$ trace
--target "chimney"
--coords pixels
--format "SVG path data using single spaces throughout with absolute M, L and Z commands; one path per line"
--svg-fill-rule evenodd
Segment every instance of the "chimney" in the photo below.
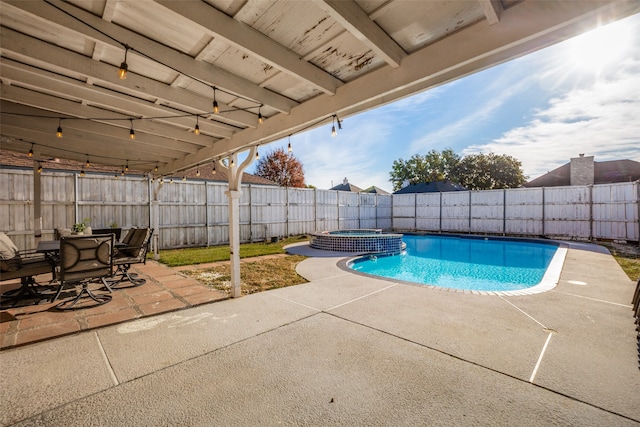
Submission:
M 571 158 L 570 167 L 570 185 L 590 185 L 594 184 L 594 156 L 589 156 L 585 157 L 582 153 L 576 158 Z

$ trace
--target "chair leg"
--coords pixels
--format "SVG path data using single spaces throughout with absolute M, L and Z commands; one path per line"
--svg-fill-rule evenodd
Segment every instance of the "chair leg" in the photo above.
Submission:
M 108 289 L 119 289 L 120 284 L 127 281 L 134 285 L 129 287 L 136 287 L 142 285 L 146 283 L 146 279 L 137 277 L 139 276 L 135 273 L 129 272 L 131 264 L 119 264 L 113 278 L 111 279 L 106 279 L 110 286 L 110 288 L 107 286 Z
M 88 283 L 84 283 L 80 292 L 76 296 L 75 298 L 71 298 L 63 301 L 56 305 L 56 309 L 63 310 L 69 310 L 87 308 L 98 306 L 109 302 L 113 298 L 109 295 L 97 295 L 92 292 L 88 287 Z M 90 306 L 86 306 L 76 307 L 76 304 L 82 299 L 84 295 L 98 303 Z
M 4 302 L 7 300 L 13 302 L 12 307 L 15 307 L 19 301 L 28 298 L 34 298 L 41 295 L 37 291 L 32 288 L 38 284 L 32 276 L 21 277 L 21 285 L 19 288 L 6 292 L 1 295 L 2 301 L 1 306 L 4 306 Z

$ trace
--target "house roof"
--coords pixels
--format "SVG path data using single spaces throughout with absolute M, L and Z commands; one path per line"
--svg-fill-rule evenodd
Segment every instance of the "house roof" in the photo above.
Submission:
M 92 164 L 87 169 L 84 162 L 53 158 L 39 161 L 44 170 L 60 170 L 78 172 L 83 170 L 87 173 L 114 174 L 121 174 L 123 167 L 116 167 Z M 183 173 L 169 176 L 167 178 L 181 179 L 185 177 L 189 179 L 198 179 L 212 181 L 228 182 L 228 178 L 226 172 L 221 169 L 216 171 L 216 174 L 212 174 L 212 162 L 191 169 Z M 9 167 L 23 169 L 32 169 L 35 161 L 26 154 L 0 150 L 0 168 Z M 247 184 L 271 185 L 276 186 L 279 184 L 255 175 L 243 173 L 242 179 L 242 183 Z M 143 175 L 145 171 L 136 170 L 135 167 L 130 167 L 129 171 L 125 173 L 132 175 Z M 199 169 L 200 175 L 197 174 Z
M 324 0 L 312 1 L 272 0 L 141 1 L 137 0 L 99 1 L 0 1 L 0 23 L 2 27 L 0 77 L 1 148 L 26 153 L 33 145 L 36 159 L 63 158 L 84 162 L 88 155 L 93 163 L 116 167 L 135 159 L 139 169 L 160 176 L 179 174 L 200 164 L 232 155 L 314 127 L 340 125 L 340 120 L 521 56 L 640 11 L 640 1 L 532 1 L 510 0 L 440 1 L 365 0 L 347 1 Z M 128 65 L 126 80 L 118 77 L 122 62 Z M 212 112 L 214 98 L 220 107 L 218 113 Z M 63 132 L 59 139 L 55 133 L 59 126 Z
M 625 159 L 623 160 L 616 160 L 610 161 L 594 162 L 594 184 L 602 184 L 634 181 L 640 179 L 640 162 Z M 524 184 L 523 187 L 544 187 L 567 186 L 571 185 L 570 174 L 570 163 L 567 163 L 543 175 Z
M 409 185 L 393 193 L 394 194 L 428 193 L 439 192 L 466 191 L 468 190 L 465 187 L 447 180 L 440 180 L 442 181 L 427 182 L 429 183 L 423 182 Z
M 354 192 L 360 192 L 364 191 L 361 188 L 347 182 L 348 183 L 339 184 L 329 189 L 332 190 L 343 191 Z
M 371 193 L 385 195 L 387 195 L 392 194 L 376 186 L 372 186 L 360 191 L 363 193 Z

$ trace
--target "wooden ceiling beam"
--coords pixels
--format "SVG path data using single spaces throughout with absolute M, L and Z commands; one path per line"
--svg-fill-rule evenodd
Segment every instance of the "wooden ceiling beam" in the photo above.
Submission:
M 478 0 L 482 8 L 487 21 L 491 25 L 496 25 L 500 20 L 500 15 L 504 9 L 500 0 Z
M 403 58 L 407 56 L 406 52 L 386 33 L 373 21 L 369 17 L 363 9 L 355 2 L 335 0 L 314 0 L 314 3 L 362 42 L 373 50 L 378 55 L 382 58 L 393 68 L 398 68 Z
M 216 86 L 235 94 L 242 96 L 271 107 L 280 112 L 288 113 L 293 106 L 298 105 L 295 101 L 264 88 L 244 78 L 238 76 L 226 70 L 205 62 L 196 60 L 186 54 L 170 48 L 166 46 L 127 29 L 108 22 L 74 5 L 58 0 L 49 0 L 55 7 L 45 2 L 35 1 L 3 0 L 2 7 L 13 7 L 30 14 L 44 21 L 49 21 L 90 40 L 123 49 L 122 43 L 126 43 L 135 51 L 141 52 L 148 57 L 154 59 L 161 58 L 163 63 L 212 86 Z M 90 25 L 83 25 L 74 17 Z
M 254 56 L 280 70 L 305 82 L 329 95 L 335 94 L 336 89 L 343 84 L 340 80 L 305 60 L 294 52 L 249 26 L 230 17 L 204 2 L 189 2 L 169 0 L 154 0 L 158 3 L 175 13 L 201 26 L 204 31 L 213 36 Z

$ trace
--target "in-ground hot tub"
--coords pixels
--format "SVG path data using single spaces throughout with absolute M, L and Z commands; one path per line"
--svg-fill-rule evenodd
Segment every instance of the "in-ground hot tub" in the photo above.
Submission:
M 379 229 L 356 229 L 354 230 L 343 230 L 316 232 L 311 233 L 310 238 L 310 247 L 322 250 L 341 252 L 372 253 L 385 253 L 394 254 L 401 253 L 404 249 L 404 244 L 402 240 L 403 234 L 384 233 Z

